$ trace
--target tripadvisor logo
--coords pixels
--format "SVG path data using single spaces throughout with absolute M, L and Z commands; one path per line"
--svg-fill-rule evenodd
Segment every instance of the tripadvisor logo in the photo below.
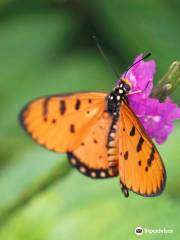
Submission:
M 171 234 L 175 231 L 173 229 L 169 229 L 164 227 L 162 228 L 153 228 L 155 229 L 148 228 L 136 227 L 135 229 L 135 233 L 136 235 L 149 234 Z
M 135 230 L 135 234 L 138 235 L 142 235 L 143 233 L 143 228 L 141 227 L 136 227 Z

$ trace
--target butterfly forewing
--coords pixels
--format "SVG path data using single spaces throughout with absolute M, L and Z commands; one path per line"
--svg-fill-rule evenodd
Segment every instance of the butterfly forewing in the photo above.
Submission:
M 71 151 L 77 148 L 81 144 L 82 140 L 93 124 L 96 123 L 104 111 L 106 106 L 105 101 L 106 94 L 98 92 L 89 92 L 85 93 L 82 93 L 42 97 L 29 103 L 22 111 L 20 115 L 20 119 L 22 124 L 25 129 L 31 136 L 35 141 L 47 148 L 54 151 L 59 152 L 64 152 Z
M 140 195 L 149 196 L 154 196 L 158 194 L 163 191 L 165 185 L 166 175 L 164 166 L 160 156 L 155 146 L 146 133 L 142 125 L 139 120 L 134 113 L 126 103 L 122 103 L 122 106 L 120 107 L 119 130 L 119 147 L 120 151 L 119 156 L 119 166 L 120 180 L 124 187 L 133 191 Z

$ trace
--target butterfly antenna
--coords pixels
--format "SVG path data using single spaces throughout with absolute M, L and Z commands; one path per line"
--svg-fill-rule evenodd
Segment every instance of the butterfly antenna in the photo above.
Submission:
M 147 59 L 150 55 L 151 57 L 151 53 L 147 53 L 146 55 L 134 63 L 129 67 L 125 73 L 124 78 L 125 78 L 129 70 L 135 65 L 143 60 Z
M 92 36 L 93 40 L 94 40 L 99 51 L 102 56 L 105 60 L 106 62 L 109 66 L 112 71 L 116 76 L 118 79 L 119 77 L 119 75 L 114 68 L 112 64 L 107 57 L 104 52 L 96 36 Z
M 150 82 L 149 80 L 145 87 L 143 91 L 145 91 L 148 87 L 150 83 Z

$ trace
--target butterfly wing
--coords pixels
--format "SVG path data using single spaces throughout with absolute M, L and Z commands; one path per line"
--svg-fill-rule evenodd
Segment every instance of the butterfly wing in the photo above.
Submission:
M 108 167 L 108 160 L 107 147 L 108 135 L 112 120 L 111 116 L 106 112 L 105 111 L 95 124 L 91 126 L 82 141 L 78 148 L 73 151 L 68 153 L 68 157 L 70 161 L 70 163 L 82 173 L 87 176 L 91 177 L 92 178 L 107 178 L 116 176 Z
M 20 112 L 20 120 L 22 125 L 25 129 L 36 142 L 42 145 L 47 149 L 62 153 L 64 152 L 71 151 L 77 148 L 88 130 L 101 116 L 105 109 L 105 103 L 106 93 L 94 92 L 88 92 L 86 93 L 81 93 L 61 95 L 45 97 L 42 97 L 33 101 L 26 105 L 24 109 Z
M 147 135 L 142 125 L 139 120 L 131 109 L 126 103 L 122 103 L 120 110 L 119 126 L 120 142 L 119 144 L 120 154 L 119 164 L 120 180 L 124 188 L 131 190 L 136 193 L 140 195 L 147 196 L 155 196 L 161 193 L 165 187 L 166 175 L 164 166 L 159 153 L 155 146 L 151 140 Z

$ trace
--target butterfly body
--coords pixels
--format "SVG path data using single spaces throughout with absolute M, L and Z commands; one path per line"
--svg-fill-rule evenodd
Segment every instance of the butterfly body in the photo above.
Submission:
M 67 153 L 69 161 L 79 172 L 89 177 L 96 179 L 101 179 L 119 176 L 122 187 L 122 191 L 127 198 L 128 194 L 128 189 L 142 196 L 155 196 L 161 193 L 164 189 L 166 177 L 164 165 L 156 148 L 151 140 L 146 133 L 142 125 L 128 104 L 128 95 L 131 89 L 130 84 L 126 81 L 122 80 L 113 90 L 110 94 L 97 92 L 77 93 L 42 97 L 31 102 L 21 111 L 20 120 L 25 129 L 35 141 L 50 150 L 60 153 Z
M 109 130 L 107 148 L 108 148 L 107 153 L 108 153 L 108 157 L 109 169 L 111 169 L 113 175 L 114 175 L 118 174 L 119 156 L 118 137 L 118 126 L 119 112 L 121 104 L 123 101 L 127 102 L 127 98 L 126 95 L 129 91 L 131 89 L 124 87 L 126 86 L 124 82 L 120 83 L 122 84 L 116 86 L 110 94 L 108 95 L 107 100 L 107 110 L 109 114 L 110 114 L 112 118 L 112 122 L 111 126 Z

